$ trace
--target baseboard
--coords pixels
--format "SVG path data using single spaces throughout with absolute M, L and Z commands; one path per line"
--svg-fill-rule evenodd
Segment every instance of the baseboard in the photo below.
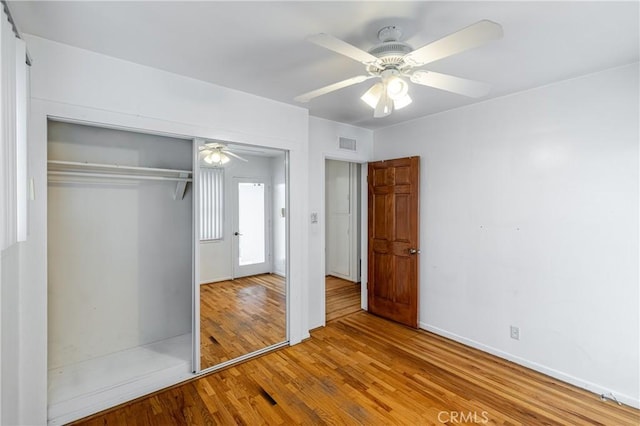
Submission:
M 213 283 L 231 280 L 234 279 L 230 276 L 226 277 L 217 277 L 213 279 L 202 281 L 201 280 L 200 285 L 210 284 Z
M 286 276 L 284 272 L 277 271 L 273 271 L 272 274 L 279 276 L 283 278 L 286 278 Z
M 511 354 L 476 341 L 447 331 L 420 321 L 419 326 L 422 329 L 493 355 L 507 360 L 549 376 L 578 387 L 599 395 L 612 393 L 619 402 L 635 408 L 640 408 L 640 400 L 627 395 L 621 394 L 615 391 L 585 380 L 581 379 L 546 366 Z

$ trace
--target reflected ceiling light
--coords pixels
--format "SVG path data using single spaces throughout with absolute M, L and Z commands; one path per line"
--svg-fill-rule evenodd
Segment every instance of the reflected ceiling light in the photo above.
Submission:
M 213 141 L 211 142 L 206 142 L 198 147 L 200 159 L 206 163 L 217 167 L 222 166 L 229 162 L 232 157 L 244 162 L 248 162 L 248 160 L 233 152 L 226 146 L 228 145 L 218 142 Z
M 218 149 L 214 149 L 212 152 L 204 157 L 204 161 L 209 164 L 213 165 L 217 165 L 219 166 L 227 163 L 230 161 L 229 157 L 222 152 Z

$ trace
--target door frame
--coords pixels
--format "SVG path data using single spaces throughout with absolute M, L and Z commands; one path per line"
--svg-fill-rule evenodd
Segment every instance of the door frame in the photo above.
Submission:
M 361 269 L 360 279 L 361 281 L 361 309 L 367 310 L 368 306 L 368 292 L 367 288 L 368 272 L 368 257 L 362 254 L 368 253 L 368 195 L 366 190 L 367 186 L 368 169 L 366 166 L 371 160 L 355 159 L 351 156 L 347 155 L 342 156 L 336 155 L 324 154 L 322 158 L 322 163 L 320 180 L 321 184 L 322 201 L 320 207 L 321 220 L 319 220 L 320 230 L 319 230 L 322 247 L 320 262 L 320 267 L 323 274 L 321 282 L 321 287 L 322 301 L 321 305 L 322 317 L 322 326 L 326 326 L 326 281 L 325 277 L 326 265 L 326 172 L 326 160 L 333 160 L 353 163 L 360 165 L 361 170 L 360 179 L 360 215 L 359 219 L 360 223 L 360 237 Z
M 244 268 L 253 268 L 246 274 L 241 274 L 237 273 L 244 267 L 239 265 L 239 237 L 230 234 L 232 250 L 232 267 L 231 271 L 232 279 L 246 276 L 272 272 L 273 268 L 272 251 L 272 231 L 271 227 L 272 220 L 271 216 L 272 196 L 270 180 L 263 177 L 238 177 L 234 176 L 232 179 L 232 198 L 233 202 L 232 211 L 232 219 L 234 232 L 239 232 L 238 216 L 239 210 L 239 202 L 238 183 L 244 182 L 247 183 L 260 183 L 264 184 L 265 188 L 264 196 L 265 200 L 265 221 L 264 225 L 265 233 L 265 262 L 257 265 L 249 265 Z

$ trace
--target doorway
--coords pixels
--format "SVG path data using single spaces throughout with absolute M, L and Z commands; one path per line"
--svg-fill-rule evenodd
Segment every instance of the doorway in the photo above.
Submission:
M 235 221 L 233 237 L 234 244 L 233 277 L 238 278 L 271 272 L 269 226 L 269 209 L 270 189 L 265 179 L 234 178 L 235 204 L 236 210 L 233 215 Z
M 344 161 L 332 160 L 325 160 L 325 215 L 326 219 L 325 236 L 325 283 L 326 317 L 327 321 L 358 311 L 361 307 L 361 289 L 360 285 L 361 271 L 361 202 L 361 170 L 359 164 Z

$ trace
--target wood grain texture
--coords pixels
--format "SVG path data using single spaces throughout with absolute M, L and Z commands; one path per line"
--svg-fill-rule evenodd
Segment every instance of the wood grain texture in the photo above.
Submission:
M 361 288 L 360 283 L 356 283 L 329 275 L 325 278 L 326 308 L 326 322 L 331 321 L 349 314 L 355 313 L 361 309 Z
M 286 340 L 286 310 L 285 279 L 275 274 L 264 274 L 227 281 L 200 285 L 201 368 L 206 368 Z
M 419 211 L 419 156 L 368 163 L 368 308 L 370 312 L 415 328 L 418 326 L 418 287 Z
M 334 321 L 312 333 L 312 338 L 298 345 L 280 350 L 155 394 L 77 423 L 84 425 L 128 425 L 287 424 L 357 424 L 374 425 L 391 424 L 412 425 L 449 424 L 560 425 L 639 425 L 640 411 L 600 400 L 598 396 L 493 356 L 423 331 L 409 328 L 363 312 L 359 312 Z

